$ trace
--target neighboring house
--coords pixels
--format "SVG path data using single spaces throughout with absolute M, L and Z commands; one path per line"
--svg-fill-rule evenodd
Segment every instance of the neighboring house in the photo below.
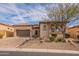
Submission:
M 13 37 L 14 29 L 14 27 L 10 25 L 0 23 L 0 38 Z
M 79 26 L 72 26 L 74 27 L 69 27 L 67 30 L 67 31 L 70 35 L 73 39 L 74 38 L 79 39 Z

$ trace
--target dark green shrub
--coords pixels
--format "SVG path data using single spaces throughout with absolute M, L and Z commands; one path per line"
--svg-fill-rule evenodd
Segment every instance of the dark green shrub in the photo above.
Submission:
M 54 41 L 55 37 L 53 36 L 48 38 L 51 40 L 49 41 Z
M 58 34 L 54 33 L 50 35 L 52 35 L 52 37 L 56 38 L 58 36 L 56 35 Z
M 54 41 L 57 35 L 56 33 L 52 33 L 51 36 L 50 38 L 49 36 L 50 41 Z

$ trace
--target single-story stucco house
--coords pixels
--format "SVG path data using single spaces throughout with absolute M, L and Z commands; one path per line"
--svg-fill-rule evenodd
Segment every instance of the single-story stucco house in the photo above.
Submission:
M 57 33 L 63 30 L 64 26 L 67 22 L 68 21 L 62 21 L 65 23 L 63 23 L 60 21 L 40 21 L 39 24 L 32 24 L 22 23 L 14 25 L 12 25 L 4 24 L 0 23 L 0 35 L 2 35 L 2 38 L 11 37 L 23 37 L 29 39 L 34 39 L 35 36 L 39 38 L 40 36 L 40 38 L 44 38 L 48 39 L 50 35 L 50 33 L 56 31 Z M 73 36 L 72 32 L 73 33 L 76 33 L 77 36 L 77 33 L 79 34 L 78 31 L 79 33 L 79 27 L 73 27 L 68 29 L 67 29 L 69 33 L 72 33 L 69 35 Z M 77 32 L 75 32 L 73 31 L 76 31 L 75 28 L 78 28 Z M 3 31 L 4 34 L 2 34 Z

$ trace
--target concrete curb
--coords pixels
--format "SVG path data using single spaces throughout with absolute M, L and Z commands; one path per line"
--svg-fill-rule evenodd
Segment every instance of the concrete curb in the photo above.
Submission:
M 22 52 L 40 52 L 53 53 L 64 53 L 75 54 L 79 54 L 79 51 L 67 50 L 63 50 L 51 49 L 36 49 L 24 48 L 0 48 L 0 51 L 13 51 L 17 52 L 15 51 Z

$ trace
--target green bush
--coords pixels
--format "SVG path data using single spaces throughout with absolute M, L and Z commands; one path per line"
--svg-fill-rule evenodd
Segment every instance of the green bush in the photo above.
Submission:
M 52 33 L 51 36 L 50 38 L 49 36 L 50 41 L 54 41 L 57 35 L 56 33 Z
M 52 35 L 52 37 L 56 38 L 57 36 L 58 35 L 54 33 L 50 35 Z
M 53 37 L 53 36 L 49 38 L 51 40 L 49 41 L 54 41 L 55 37 Z

